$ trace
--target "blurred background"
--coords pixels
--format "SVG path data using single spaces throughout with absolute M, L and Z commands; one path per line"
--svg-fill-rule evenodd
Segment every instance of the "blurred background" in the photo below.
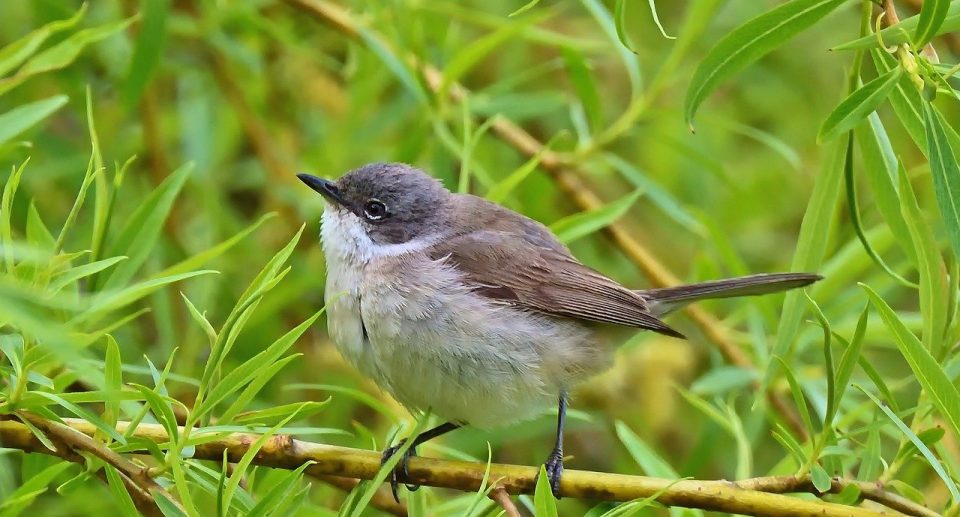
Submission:
M 133 156 L 113 208 L 119 222 L 134 211 L 150 191 L 186 162 L 195 164 L 142 270 L 143 277 L 228 239 L 270 212 L 275 214 L 207 266 L 220 272 L 160 288 L 140 303 L 151 310 L 114 330 L 125 364 L 144 366 L 144 355 L 162 368 L 175 348 L 169 393 L 189 404 L 196 388 L 185 380 L 200 377 L 209 349 L 204 331 L 191 318 L 180 291 L 218 327 L 261 266 L 305 224 L 305 232 L 290 260 L 291 271 L 262 302 L 240 334 L 226 365 L 241 363 L 324 306 L 325 265 L 318 239 L 321 200 L 294 177 L 300 171 L 331 178 L 372 161 L 403 161 L 422 167 L 454 189 L 485 196 L 528 161 L 529 151 L 484 124 L 489 120 L 508 120 L 551 149 L 564 166 L 536 167 L 501 199 L 504 205 L 569 232 L 571 250 L 584 262 L 631 287 L 652 285 L 637 259 L 600 227 L 611 222 L 674 278 L 685 281 L 790 269 L 811 190 L 828 152 L 815 138 L 824 119 L 843 97 L 852 54 L 828 49 L 858 35 L 858 7 L 853 1 L 732 79 L 706 100 L 690 130 L 683 117 L 683 101 L 694 68 L 716 41 L 738 24 L 781 2 L 723 1 L 658 2 L 659 20 L 670 39 L 663 37 L 646 2 L 626 2 L 621 35 L 614 24 L 614 3 L 599 0 L 547 1 L 509 18 L 521 5 L 512 1 L 390 0 L 333 4 L 310 0 L 167 1 L 91 1 L 74 27 L 51 34 L 47 47 L 87 30 L 82 51 L 8 89 L 0 99 L 0 111 L 58 95 L 67 96 L 61 107 L 0 146 L 0 177 L 30 157 L 12 211 L 13 221 L 25 221 L 31 199 L 48 224 L 59 225 L 71 208 L 92 152 L 87 123 L 87 90 L 108 176 Z M 626 332 L 609 334 L 610 347 L 618 347 L 615 369 L 586 383 L 574 394 L 567 438 L 568 468 L 625 473 L 650 473 L 623 444 L 619 421 L 680 476 L 728 479 L 789 472 L 783 447 L 770 436 L 772 423 L 785 421 L 751 385 L 767 370 L 783 297 L 701 303 L 707 326 L 679 313 L 670 320 L 689 340 Z M 256 397 L 254 409 L 332 397 L 328 405 L 301 425 L 346 430 L 348 434 L 304 438 L 355 447 L 380 448 L 408 413 L 342 361 L 329 338 L 323 316 L 293 347 L 302 357 L 288 364 Z M 859 245 L 845 207 L 830 215 L 824 272 L 829 278 L 809 290 L 839 334 L 849 336 L 867 299 L 856 282 L 866 282 L 882 293 L 912 329 L 920 326 L 916 300 L 877 267 Z M 538 465 L 551 449 L 555 415 L 491 433 L 464 428 L 420 449 L 421 455 L 486 459 L 488 441 L 496 462 Z M 0 2 L 0 46 L 79 11 L 80 1 L 35 0 Z M 822 329 L 804 321 L 788 361 L 815 408 L 823 408 Z M 918 386 L 894 381 L 910 374 L 877 317 L 869 322 L 864 354 L 906 401 L 916 399 Z M 80 515 L 114 508 L 97 483 L 86 483 L 62 494 L 48 493 L 32 506 L 41 515 Z M 871 243 L 900 270 L 906 259 L 864 192 L 859 203 Z M 909 464 L 900 473 L 931 502 L 948 497 L 927 468 Z M 914 176 L 925 160 L 898 124 L 887 125 L 893 147 Z M 342 490 L 316 482 L 305 511 L 336 510 L 345 496 Z M 426 500 L 434 515 L 458 515 L 461 496 L 451 491 L 427 488 Z M 436 76 L 423 76 L 424 65 L 461 84 L 451 96 L 433 94 Z M 690 403 L 691 396 L 720 409 L 735 433 Z M 564 498 L 560 515 L 582 515 L 595 503 Z M 734 365 L 717 348 L 718 335 L 747 359 Z M 929 181 L 914 185 L 922 207 L 935 207 Z M 934 42 L 945 63 L 955 58 L 955 39 Z M 93 219 L 82 212 L 75 232 L 86 240 Z M 591 206 L 584 195 L 608 212 L 577 217 Z M 17 485 L 13 474 L 1 478 L 0 494 Z M 913 2 L 898 2 L 903 17 L 917 13 Z M 66 249 L 81 250 L 88 244 L 67 236 Z M 943 106 L 948 120 L 957 121 L 956 103 Z M 789 397 L 784 380 L 773 389 Z

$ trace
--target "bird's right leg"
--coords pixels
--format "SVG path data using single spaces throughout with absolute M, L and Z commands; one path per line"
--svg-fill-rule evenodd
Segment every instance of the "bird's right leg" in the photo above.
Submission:
M 448 422 L 440 425 L 424 432 L 418 435 L 394 469 L 390 476 L 390 484 L 392 493 L 396 501 L 399 502 L 398 490 L 400 474 L 405 478 L 409 478 L 409 459 L 417 455 L 416 450 L 417 446 L 427 441 L 440 436 L 461 427 L 462 425 Z M 383 465 L 402 448 L 406 441 L 405 438 L 396 445 L 387 448 L 382 452 L 381 465 Z M 406 485 L 408 490 L 415 491 L 421 487 L 418 485 Z

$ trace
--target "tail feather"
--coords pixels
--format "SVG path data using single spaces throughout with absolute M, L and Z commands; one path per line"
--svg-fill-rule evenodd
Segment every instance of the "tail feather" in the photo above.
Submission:
M 681 286 L 644 290 L 637 292 L 649 301 L 654 315 L 659 316 L 669 313 L 697 300 L 760 295 L 778 292 L 805 286 L 822 279 L 821 275 L 805 273 L 776 273 L 772 274 L 760 274 Z

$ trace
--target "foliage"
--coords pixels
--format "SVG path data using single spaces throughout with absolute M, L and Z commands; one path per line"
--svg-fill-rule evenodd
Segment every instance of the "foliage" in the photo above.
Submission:
M 553 2 L 351 2 L 347 11 L 323 0 L 191 2 L 49 2 L 0 2 L 0 138 L 0 419 L 22 422 L 51 450 L 56 442 L 30 418 L 83 418 L 98 429 L 94 437 L 109 453 L 142 449 L 151 498 L 165 515 L 371 515 L 379 483 L 361 482 L 349 493 L 303 475 L 308 464 L 291 471 L 256 466 L 258 450 L 279 433 L 335 444 L 378 449 L 431 423 L 408 414 L 340 359 L 324 329 L 324 262 L 316 238 L 321 202 L 294 178 L 299 169 L 330 177 L 372 160 L 397 160 L 420 164 L 455 189 L 488 197 L 550 225 L 582 260 L 628 285 L 645 285 L 643 274 L 664 277 L 644 256 L 688 281 L 782 269 L 817 271 L 827 278 L 804 292 L 702 305 L 724 319 L 674 320 L 692 340 L 609 332 L 611 348 L 625 341 L 612 371 L 585 384 L 572 400 L 576 411 L 567 436 L 568 468 L 680 477 L 738 479 L 794 473 L 826 493 L 833 477 L 881 483 L 944 514 L 960 516 L 960 289 L 960 111 L 957 78 L 960 2 L 895 0 L 895 13 L 869 0 L 627 2 L 592 0 Z M 137 513 L 124 469 L 94 454 L 73 460 L 0 448 L 0 515 Z M 538 465 L 549 450 L 554 417 L 493 431 L 465 429 L 419 449 L 421 454 L 489 461 Z M 536 515 L 651 515 L 667 512 L 650 498 L 613 507 L 567 498 L 555 502 L 542 474 L 535 493 L 518 504 Z M 431 489 L 407 493 L 410 515 L 497 515 L 486 480 L 480 492 L 459 494 Z M 242 457 L 213 463 L 193 458 L 206 439 L 239 430 L 264 433 Z M 172 439 L 159 445 L 133 436 L 136 423 L 160 423 Z M 610 226 L 646 245 L 638 253 L 603 235 Z M 861 498 L 857 486 L 822 497 L 849 505 Z M 520 125 L 546 146 L 542 149 L 503 127 L 504 120 Z M 712 346 L 724 338 L 745 354 L 739 363 Z M 671 515 L 703 513 L 672 508 Z

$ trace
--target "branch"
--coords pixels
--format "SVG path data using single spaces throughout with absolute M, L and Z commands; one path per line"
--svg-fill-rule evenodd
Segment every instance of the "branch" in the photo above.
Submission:
M 86 462 L 81 453 L 87 453 L 99 458 L 115 468 L 138 510 L 146 516 L 163 516 L 155 501 L 153 493 L 162 492 L 174 505 L 176 500 L 151 478 L 146 475 L 144 470 L 92 437 L 92 431 L 85 433 L 68 426 L 25 412 L 18 412 L 16 416 L 29 422 L 46 436 L 56 450 L 51 450 L 36 437 L 24 424 L 11 420 L 7 422 L 0 421 L 0 426 L 6 423 L 14 423 L 27 430 L 27 436 L 16 436 L 8 437 L 7 433 L 0 431 L 0 445 L 32 452 L 49 454 L 84 466 Z M 97 474 L 106 482 L 106 476 L 102 471 Z
M 509 493 L 501 486 L 497 486 L 492 489 L 488 495 L 489 498 L 494 501 L 503 508 L 504 514 L 508 517 L 521 517 L 521 515 L 511 499 Z
M 674 480 L 658 478 L 572 470 L 566 470 L 561 482 L 560 495 L 575 498 L 615 501 L 626 501 L 658 495 L 656 499 L 662 504 L 756 516 L 798 517 L 815 515 L 823 517 L 874 517 L 894 515 L 891 511 L 882 511 L 785 496 L 786 492 L 815 492 L 809 479 L 794 480 L 786 477 L 758 478 L 734 482 L 719 480 Z M 316 462 L 305 470 L 312 476 L 336 476 L 359 479 L 374 479 L 380 467 L 381 454 L 377 452 L 296 440 L 286 435 L 275 435 L 265 442 L 253 462 L 260 466 L 294 469 L 309 461 Z M 467 491 L 480 490 L 487 464 L 413 457 L 410 462 L 409 476 L 402 482 Z M 226 451 L 229 460 L 237 462 L 261 435 L 244 433 L 217 434 L 217 439 L 196 446 L 193 459 L 220 461 Z M 488 478 L 511 494 L 534 493 L 537 467 L 499 464 L 490 464 Z M 22 422 L 0 419 L 0 444 L 6 447 L 51 454 Z M 866 483 L 862 497 L 893 506 L 907 514 L 919 517 L 930 517 L 938 515 L 926 508 L 885 492 L 880 487 Z M 130 435 L 159 444 L 170 442 L 162 425 L 141 424 Z M 64 419 L 66 426 L 80 434 L 92 436 L 97 428 L 83 419 Z M 836 480 L 831 491 L 839 490 L 857 481 Z M 116 427 L 119 432 L 126 433 L 130 423 L 121 421 Z M 203 431 L 194 431 L 194 438 L 201 436 Z
M 542 168 L 553 175 L 563 190 L 584 210 L 592 210 L 604 206 L 603 201 L 580 179 L 585 173 L 556 152 L 545 148 L 544 144 L 518 125 L 499 115 L 491 124 L 492 131 L 517 150 L 529 157 L 540 154 Z M 622 224 L 615 222 L 605 229 L 621 249 L 638 267 L 654 288 L 678 285 L 681 281 L 642 243 Z M 714 344 L 727 362 L 745 369 L 755 369 L 752 360 L 730 338 L 723 324 L 704 310 L 694 305 L 689 305 L 683 309 L 710 342 Z M 337 5 L 324 0 L 287 0 L 294 6 L 330 25 L 343 34 L 354 39 L 358 38 L 360 25 L 349 12 Z M 795 434 L 803 440 L 807 438 L 805 426 L 797 414 L 781 396 L 771 390 L 766 394 L 771 406 Z M 431 65 L 415 61 L 415 66 L 435 93 L 439 91 L 443 76 L 441 71 Z M 471 93 L 459 83 L 453 83 L 447 90 L 450 97 L 455 101 L 461 101 Z M 760 383 L 754 383 L 756 389 Z

